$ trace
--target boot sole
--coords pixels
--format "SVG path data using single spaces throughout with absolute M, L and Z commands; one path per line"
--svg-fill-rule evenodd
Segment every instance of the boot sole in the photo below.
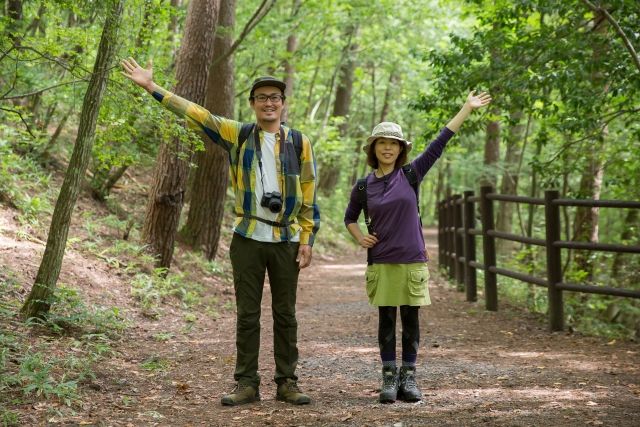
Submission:
M 417 398 L 413 397 L 408 397 L 403 394 L 404 393 L 399 392 L 397 398 L 402 401 L 405 402 L 410 402 L 414 403 L 422 400 L 422 398 L 421 396 Z
M 395 401 L 399 398 L 396 396 L 391 397 L 383 396 L 385 397 L 381 396 L 379 398 L 379 402 L 384 404 L 395 403 Z
M 310 399 L 303 401 L 295 401 L 289 400 L 284 397 L 280 396 L 277 395 L 276 398 L 277 401 L 281 401 L 295 405 L 304 405 L 312 403 Z
M 245 404 L 247 404 L 255 402 L 260 401 L 260 396 L 256 396 L 256 397 L 252 399 L 235 402 L 236 401 L 227 401 L 221 400 L 221 404 L 224 406 L 237 406 Z

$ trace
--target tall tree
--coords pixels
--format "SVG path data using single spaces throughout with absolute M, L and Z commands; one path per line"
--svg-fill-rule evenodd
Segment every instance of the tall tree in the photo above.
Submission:
M 208 259 L 213 259 L 217 251 L 228 183 L 228 155 L 223 149 L 214 144 L 207 138 L 203 138 L 206 150 L 197 152 L 195 160 L 197 167 L 194 173 L 191 189 L 191 198 L 188 217 L 185 226 L 181 231 L 181 238 L 194 247 L 202 249 Z M 234 83 L 234 55 L 228 55 L 222 61 L 216 61 L 217 57 L 225 55 L 232 46 L 235 22 L 236 8 L 235 0 L 221 1 L 214 45 L 214 60 L 209 72 L 205 102 L 205 107 L 214 114 L 226 117 L 233 117 L 235 96 Z
M 350 111 L 352 96 L 354 76 L 356 65 L 356 53 L 358 46 L 355 41 L 358 31 L 358 25 L 352 25 L 346 29 L 345 37 L 349 41 L 345 47 L 345 60 L 341 63 L 338 75 L 338 82 L 332 115 L 332 117 L 342 120 L 338 126 L 339 136 L 344 139 L 347 136 L 349 128 L 349 122 L 348 118 Z M 337 184 L 340 177 L 340 168 L 339 166 L 340 156 L 332 156 L 322 162 L 319 173 L 318 189 L 325 194 L 330 194 Z
M 295 61 L 293 61 L 293 57 L 297 49 L 298 43 L 297 37 L 293 29 L 287 37 L 286 56 L 284 65 L 285 75 L 284 81 L 286 85 L 285 96 L 290 99 L 293 94 L 293 91 L 295 79 Z M 292 6 L 291 19 L 294 20 L 301 6 L 301 0 L 293 0 Z M 281 115 L 281 121 L 285 123 L 289 123 L 289 103 L 286 103 L 283 108 Z
M 506 140 L 506 148 L 503 166 L 503 174 L 500 186 L 500 194 L 517 195 L 519 177 L 519 167 L 522 155 L 523 139 L 525 131 L 525 125 L 522 119 L 523 113 L 522 109 L 517 108 L 510 114 L 509 125 L 509 130 Z M 509 233 L 512 231 L 512 223 L 515 204 L 511 202 L 500 202 L 497 217 L 497 229 Z M 499 247 L 505 249 L 513 247 L 508 240 L 499 239 Z
M 76 141 L 54 211 L 44 254 L 32 289 L 21 310 L 26 318 L 41 317 L 49 311 L 51 301 L 61 269 L 71 218 L 88 164 L 94 140 L 96 123 L 106 85 L 110 64 L 114 58 L 123 8 L 124 0 L 111 0 L 101 38 L 92 76 L 85 94 Z
M 601 131 L 596 134 L 591 147 L 587 150 L 585 163 L 580 181 L 579 193 L 580 197 L 589 198 L 596 200 L 600 199 L 604 170 L 603 146 L 608 134 L 608 125 L 600 126 Z M 609 25 L 603 10 L 601 9 L 595 12 L 594 22 L 592 31 L 594 40 L 592 58 L 591 83 L 595 92 L 602 94 L 606 93 L 608 89 L 608 83 L 603 69 L 608 45 L 607 33 Z M 599 208 L 577 207 L 574 222 L 574 239 L 579 241 L 598 242 L 598 230 Z M 593 277 L 593 261 L 588 251 L 577 251 L 574 258 L 576 268 L 587 273 L 588 280 Z
M 189 167 L 187 147 L 180 137 L 176 136 L 170 143 L 163 143 L 160 148 L 152 186 L 149 197 L 142 233 L 143 240 L 148 243 L 152 253 L 158 257 L 157 261 L 159 266 L 169 269 L 172 258 L 175 240 L 186 189 Z M 189 3 L 185 27 L 185 32 L 180 49 L 176 66 L 176 85 L 173 91 L 178 95 L 201 105 L 204 101 L 209 67 L 213 53 L 213 45 L 218 3 L 214 0 L 193 0 Z

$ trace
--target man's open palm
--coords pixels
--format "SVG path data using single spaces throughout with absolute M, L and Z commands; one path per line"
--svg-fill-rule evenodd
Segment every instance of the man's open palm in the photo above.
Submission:
M 143 68 L 130 56 L 129 59 L 125 59 L 120 62 L 122 66 L 124 71 L 122 73 L 123 75 L 131 80 L 138 85 L 150 91 L 151 89 L 153 71 L 152 70 L 152 63 L 151 59 L 147 64 L 147 69 Z

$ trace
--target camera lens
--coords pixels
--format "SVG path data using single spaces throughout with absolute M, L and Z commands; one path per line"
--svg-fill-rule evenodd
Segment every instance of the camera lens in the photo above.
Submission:
M 271 212 L 276 213 L 280 212 L 280 211 L 282 207 L 282 202 L 278 199 L 280 198 L 272 198 L 269 202 L 269 208 Z

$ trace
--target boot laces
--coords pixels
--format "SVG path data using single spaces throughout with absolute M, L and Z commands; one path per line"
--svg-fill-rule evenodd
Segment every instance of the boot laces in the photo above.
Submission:
M 288 381 L 287 382 L 287 387 L 290 392 L 301 393 L 302 393 L 299 387 L 295 381 L 290 380 Z
M 249 388 L 249 385 L 240 383 L 237 383 L 232 393 L 239 393 L 243 391 L 248 388 Z
M 415 375 L 414 375 L 413 371 L 406 371 L 404 377 L 403 375 L 402 381 L 404 384 L 406 388 L 417 388 L 417 383 L 415 379 Z
M 386 387 L 392 387 L 395 385 L 396 381 L 396 377 L 394 374 L 385 372 L 383 376 L 383 386 Z

